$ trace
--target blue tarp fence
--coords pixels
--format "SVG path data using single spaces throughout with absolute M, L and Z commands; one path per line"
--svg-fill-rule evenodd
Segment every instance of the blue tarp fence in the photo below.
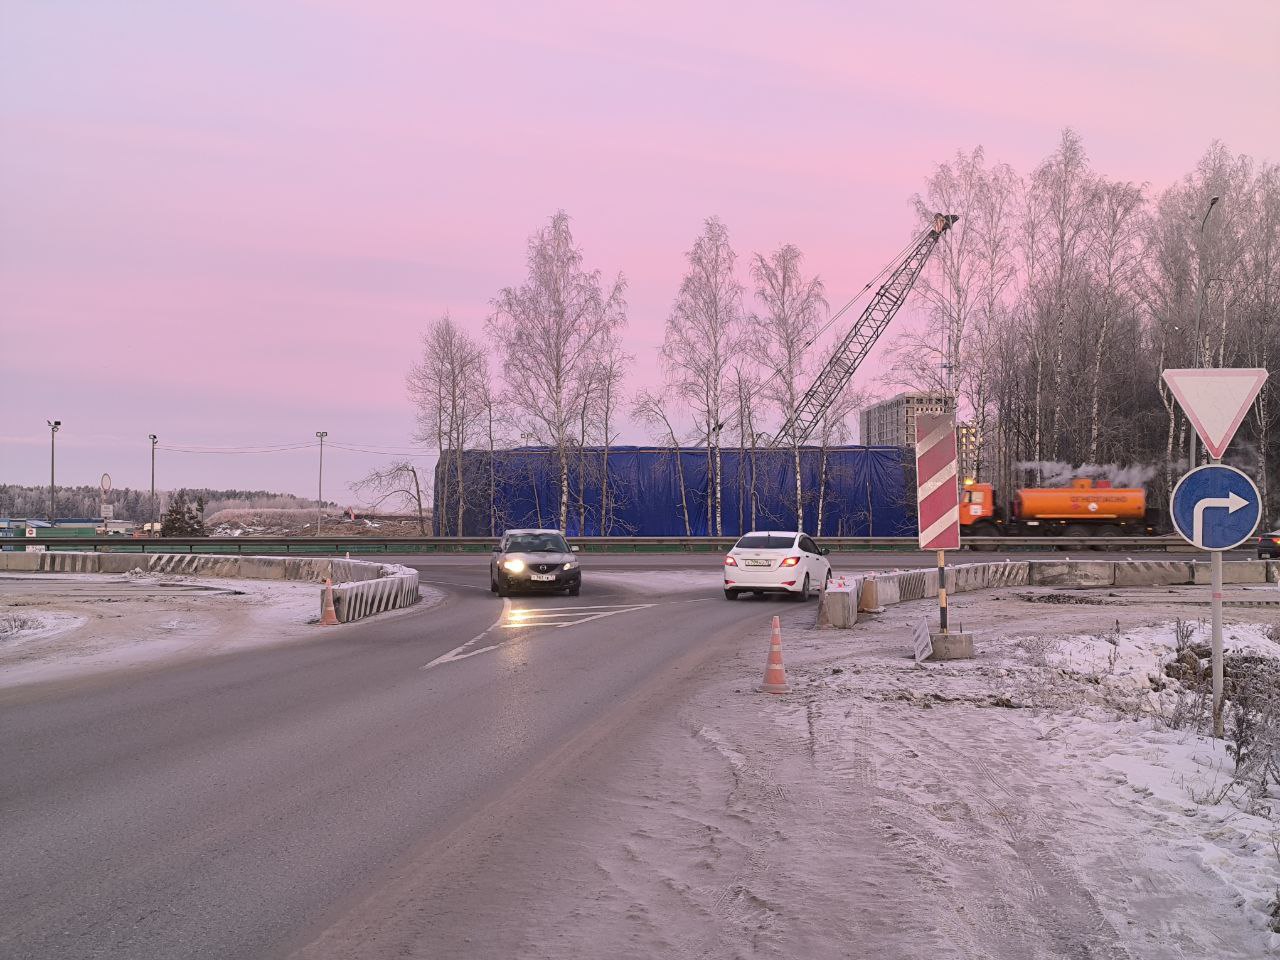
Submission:
M 572 450 L 568 458 L 569 485 L 568 536 L 714 536 L 709 478 L 714 476 L 707 450 L 624 446 L 607 449 L 594 447 Z M 916 533 L 913 464 L 909 451 L 894 446 L 802 448 L 803 531 L 818 536 L 907 536 Z M 462 536 L 484 536 L 512 527 L 559 527 L 561 469 L 554 451 L 542 446 L 462 453 L 462 484 L 458 484 L 456 458 L 447 450 L 437 466 L 433 491 L 437 534 L 457 536 L 458 490 L 462 491 Z M 725 450 L 720 451 L 722 534 L 732 537 L 753 529 L 796 529 L 794 458 L 790 450 Z

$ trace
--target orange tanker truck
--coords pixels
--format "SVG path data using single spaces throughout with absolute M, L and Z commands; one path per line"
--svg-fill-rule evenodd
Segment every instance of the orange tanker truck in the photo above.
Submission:
M 994 486 L 986 483 L 966 483 L 961 496 L 960 517 L 962 535 L 973 537 L 994 536 L 1141 536 L 1157 534 L 1155 512 L 1147 509 L 1145 489 L 1139 488 L 1115 488 L 1108 482 L 1076 477 L 1066 488 L 1025 488 L 1017 490 L 1008 509 L 996 502 Z

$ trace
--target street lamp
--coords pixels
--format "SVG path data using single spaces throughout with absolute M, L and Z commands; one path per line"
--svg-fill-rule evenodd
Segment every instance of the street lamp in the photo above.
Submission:
M 1207 283 L 1205 277 L 1204 233 L 1210 214 L 1221 198 L 1216 195 L 1211 197 L 1200 226 L 1199 258 L 1199 271 L 1198 276 L 1200 287 L 1195 329 L 1194 346 L 1195 351 L 1194 366 L 1198 368 L 1205 366 L 1205 353 L 1202 342 L 1201 327 L 1207 294 Z M 1195 430 L 1189 430 L 1189 467 L 1194 468 L 1197 464 L 1196 440 L 1197 435 Z
M 61 420 L 46 420 L 51 432 L 51 478 L 50 483 L 49 522 L 51 527 L 53 526 L 55 511 L 55 442 L 56 434 L 61 426 Z
M 317 506 L 318 511 L 317 520 L 316 537 L 320 536 L 320 529 L 323 511 L 323 454 L 324 440 L 328 435 L 327 431 L 317 431 L 315 435 L 319 440 L 319 468 Z
M 147 436 L 150 442 L 151 458 L 151 475 L 150 508 L 151 527 L 148 536 L 155 536 L 158 519 L 157 514 L 157 506 L 155 486 L 155 471 L 156 449 L 158 438 L 154 433 Z

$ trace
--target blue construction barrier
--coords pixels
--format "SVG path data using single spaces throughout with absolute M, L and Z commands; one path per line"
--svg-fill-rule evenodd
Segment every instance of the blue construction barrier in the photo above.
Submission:
M 603 448 L 574 449 L 569 455 L 569 514 L 566 533 L 572 536 L 715 536 L 715 522 L 709 520 L 709 460 L 706 448 L 610 447 L 606 457 Z M 802 448 L 803 530 L 815 536 L 907 536 L 915 533 L 915 503 L 909 451 L 895 447 Z M 560 470 L 554 451 L 542 446 L 494 451 L 466 451 L 463 455 L 462 536 L 485 536 L 494 528 L 559 526 Z M 722 535 L 733 536 L 754 529 L 796 529 L 794 458 L 790 450 L 725 450 L 721 451 Z M 457 536 L 458 488 L 454 458 L 447 451 L 437 467 L 435 481 L 436 533 Z

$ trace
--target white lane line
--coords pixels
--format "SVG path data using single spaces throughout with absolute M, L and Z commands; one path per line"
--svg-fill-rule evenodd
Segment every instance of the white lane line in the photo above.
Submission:
M 552 627 L 558 627 L 571 626 L 586 621 L 576 620 L 568 621 L 533 621 L 504 623 L 500 626 L 507 629 L 517 629 L 536 626 L 541 627 L 547 626 Z
M 533 613 L 543 611 L 566 611 L 619 609 L 637 606 L 636 604 L 615 604 L 613 605 L 579 605 L 555 607 L 544 607 L 520 608 L 515 612 L 520 613 Z M 654 604 L 645 604 L 645 606 L 651 606 Z
M 541 616 L 553 616 L 568 617 L 563 620 L 550 620 L 531 615 L 533 611 L 523 610 L 512 610 L 507 621 L 502 623 L 503 627 L 514 628 L 542 626 L 560 627 L 577 625 L 617 614 L 637 611 L 654 606 L 654 603 L 603 608 L 578 608 L 589 611 L 578 616 L 569 617 L 571 613 L 577 612 L 572 608 L 559 608 L 560 612 L 556 614 L 549 611 Z M 589 612 L 596 609 L 601 612 Z
M 493 645 L 466 653 L 467 649 L 483 639 L 496 628 L 500 626 L 510 610 L 510 600 L 504 597 L 502 611 L 496 621 L 482 632 L 465 643 L 445 653 L 424 665 L 419 669 L 426 670 L 438 665 L 463 659 L 473 655 L 495 649 L 499 645 Z
M 492 644 L 474 650 L 468 649 L 498 628 L 513 629 L 532 627 L 566 628 L 590 622 L 623 613 L 652 608 L 656 603 L 611 607 L 553 608 L 564 611 L 573 610 L 596 610 L 604 612 L 589 613 L 586 617 L 557 621 L 512 619 L 515 614 L 523 615 L 525 611 L 511 609 L 509 599 L 504 599 L 503 610 L 497 621 L 476 637 L 438 657 L 420 668 L 424 670 L 465 659 L 469 657 L 499 649 L 502 643 Z

